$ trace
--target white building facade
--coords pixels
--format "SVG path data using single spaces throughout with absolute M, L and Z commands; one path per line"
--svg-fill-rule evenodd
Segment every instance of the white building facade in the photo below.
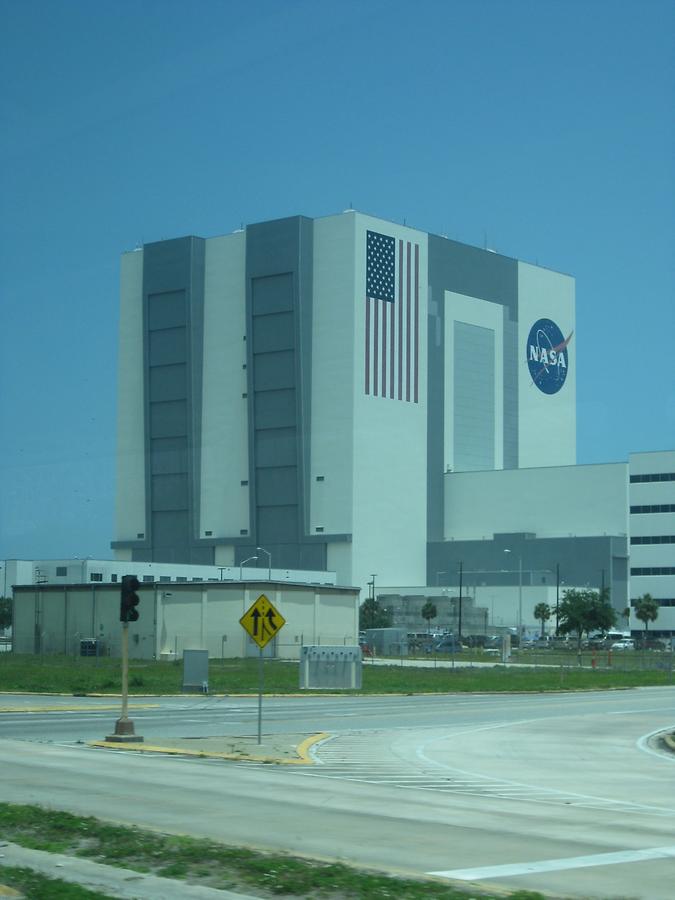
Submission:
M 629 459 L 630 481 L 630 588 L 631 606 L 642 596 L 649 594 L 660 604 L 657 620 L 649 625 L 649 632 L 657 636 L 675 635 L 675 451 L 631 454 Z M 630 624 L 632 630 L 644 629 L 644 625 L 635 615 L 632 608 Z
M 574 283 L 571 277 L 351 211 L 315 221 L 301 217 L 257 224 L 230 235 L 205 240 L 194 237 L 148 245 L 123 257 L 121 290 L 117 528 L 114 550 L 120 560 L 236 566 L 263 545 L 271 552 L 275 567 L 336 571 L 338 582 L 363 587 L 376 572 L 390 584 L 426 583 L 429 543 L 446 539 L 444 473 L 574 465 L 576 436 Z

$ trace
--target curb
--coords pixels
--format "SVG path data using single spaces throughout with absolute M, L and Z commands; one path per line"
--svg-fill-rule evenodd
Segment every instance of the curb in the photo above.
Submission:
M 667 734 L 663 735 L 663 740 L 666 746 L 670 751 L 675 752 L 675 733 L 671 734 Z
M 98 741 L 88 742 L 88 747 L 97 748 L 152 753 L 177 756 L 185 756 L 201 758 L 247 761 L 283 765 L 313 765 L 314 763 L 309 753 L 310 747 L 330 737 L 329 733 L 322 732 L 309 736 L 296 747 L 297 758 L 285 758 L 249 753 L 244 750 L 240 752 L 221 752 L 186 748 L 166 747 L 141 743 L 121 743 L 105 741 Z

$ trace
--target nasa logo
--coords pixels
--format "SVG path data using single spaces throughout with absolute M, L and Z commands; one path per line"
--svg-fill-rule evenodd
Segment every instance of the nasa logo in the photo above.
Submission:
M 528 366 L 533 383 L 545 394 L 556 394 L 564 385 L 567 375 L 569 362 L 567 348 L 572 336 L 573 332 L 565 339 L 559 327 L 552 320 L 544 318 L 535 322 L 531 329 L 528 337 L 526 349 Z

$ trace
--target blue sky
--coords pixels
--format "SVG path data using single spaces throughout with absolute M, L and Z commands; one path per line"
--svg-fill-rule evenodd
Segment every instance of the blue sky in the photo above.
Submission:
M 674 285 L 675 209 L 675 3 L 667 0 L 420 0 L 415 5 L 394 0 L 197 1 L 0 0 L 0 204 L 0 423 L 0 557 L 109 556 L 113 530 L 119 256 L 140 243 L 192 233 L 207 237 L 253 222 L 297 214 L 321 216 L 353 207 L 380 216 L 572 274 L 577 278 L 578 462 L 625 461 L 629 452 L 675 447 L 675 381 L 669 338 L 675 327 Z

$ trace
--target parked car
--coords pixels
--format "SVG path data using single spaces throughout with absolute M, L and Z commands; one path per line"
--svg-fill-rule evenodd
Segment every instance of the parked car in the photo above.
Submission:
M 653 650 L 662 651 L 666 650 L 666 644 L 664 641 L 652 638 L 645 639 L 641 638 L 635 641 L 636 649 L 645 650 Z
M 623 639 L 612 643 L 610 650 L 635 650 L 635 642 L 630 639 Z
M 461 652 L 463 648 L 462 645 L 454 635 L 447 635 L 442 638 L 428 650 L 428 652 L 441 653 L 445 653 L 449 654 Z

